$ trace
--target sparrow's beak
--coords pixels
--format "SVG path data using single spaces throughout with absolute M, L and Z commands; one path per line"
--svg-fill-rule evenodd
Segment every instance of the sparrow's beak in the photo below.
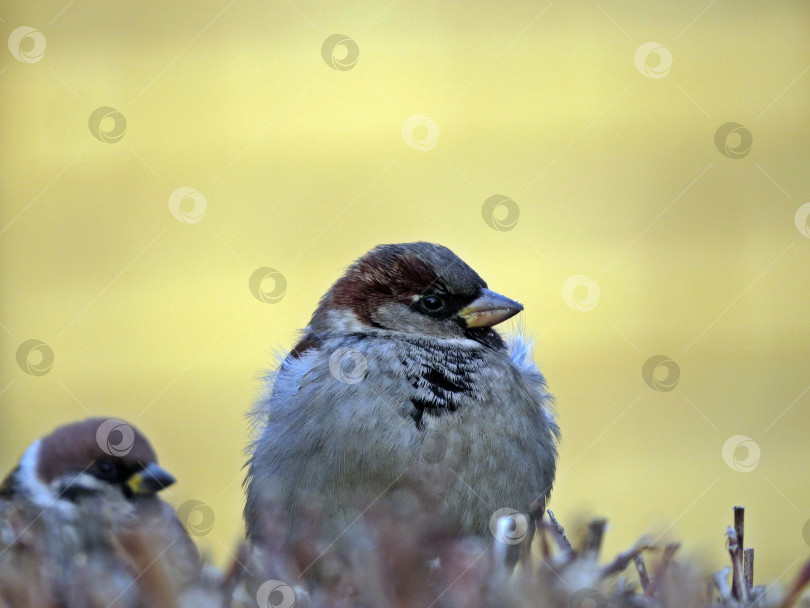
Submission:
M 176 479 L 167 471 L 155 463 L 150 463 L 143 469 L 137 473 L 133 474 L 126 483 L 127 487 L 136 495 L 153 494 L 175 483 Z
M 468 328 L 481 327 L 492 327 L 510 318 L 524 309 L 520 303 L 488 289 L 481 289 L 481 295 L 458 313 L 465 322 Z

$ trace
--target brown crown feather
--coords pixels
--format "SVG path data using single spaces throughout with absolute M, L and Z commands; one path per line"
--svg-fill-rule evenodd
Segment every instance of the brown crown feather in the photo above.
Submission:
M 135 426 L 129 425 L 134 434 L 134 443 L 126 453 L 119 456 L 109 454 L 102 449 L 97 440 L 98 428 L 109 418 L 95 417 L 59 427 L 41 440 L 37 473 L 40 479 L 47 483 L 69 472 L 79 472 L 85 470 L 98 460 L 112 460 L 126 470 L 138 471 L 150 463 L 157 463 L 157 456 L 147 438 Z M 118 443 L 118 436 L 111 436 L 113 444 Z

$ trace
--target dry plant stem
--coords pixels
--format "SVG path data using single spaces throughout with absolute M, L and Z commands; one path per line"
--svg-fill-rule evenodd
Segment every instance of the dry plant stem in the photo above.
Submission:
M 594 560 L 598 559 L 599 554 L 601 547 L 607 520 L 600 518 L 594 520 L 589 523 L 583 547 L 581 552 L 584 557 Z
M 735 506 L 733 510 L 734 514 L 734 531 L 736 535 L 736 545 L 733 551 L 730 544 L 729 547 L 733 567 L 732 574 L 732 596 L 739 601 L 745 601 L 747 598 L 747 589 L 745 585 L 743 576 L 744 542 L 744 520 L 745 512 L 743 507 L 739 506 Z
M 728 541 L 728 549 L 732 564 L 732 577 L 731 594 L 733 598 L 743 603 L 747 601 L 748 594 L 743 575 L 742 553 L 739 550 L 739 540 L 735 529 L 729 527 L 727 531 Z
M 650 583 L 650 579 L 645 562 L 641 553 L 634 556 L 634 561 L 635 565 L 640 581 L 643 590 L 646 590 Z
M 744 556 L 743 565 L 744 577 L 747 590 L 749 591 L 753 588 L 754 568 L 754 548 L 744 548 Z
M 650 537 L 642 537 L 629 549 L 617 555 L 611 562 L 600 569 L 600 578 L 603 579 L 613 574 L 624 571 L 628 567 L 629 563 L 639 557 L 644 550 L 653 547 Z
M 804 588 L 810 581 L 810 559 L 803 564 L 803 566 L 792 582 L 786 593 L 784 598 L 778 608 L 791 608 L 799 598 Z
M 570 546 L 567 546 L 557 530 L 547 523 L 544 523 L 544 528 L 550 536 L 554 537 L 556 544 L 560 551 L 555 555 L 549 554 L 544 562 L 548 565 L 550 559 L 556 563 L 559 567 L 563 567 L 567 564 L 571 563 L 577 559 L 577 555 Z
M 222 581 L 220 588 L 222 592 L 223 600 L 223 608 L 228 608 L 231 604 L 231 599 L 240 579 L 244 574 L 243 564 L 247 563 L 250 553 L 250 547 L 247 542 L 241 542 L 237 550 L 236 554 Z
M 735 506 L 733 510 L 734 514 L 734 527 L 739 543 L 740 547 L 744 547 L 744 523 L 745 511 L 744 507 L 739 506 Z
M 561 540 L 561 547 L 566 549 L 573 552 L 573 548 L 570 542 L 565 533 L 563 526 L 559 522 L 552 511 L 548 510 L 547 512 L 551 523 L 558 536 L 559 540 Z
M 680 543 L 669 543 L 665 548 L 663 555 L 649 584 L 644 591 L 644 595 L 652 598 L 663 582 L 667 571 L 674 555 L 680 547 Z
M 525 568 L 531 568 L 533 560 L 532 557 L 532 544 L 537 533 L 537 529 L 533 521 L 530 521 L 525 539 L 520 543 L 519 557 L 519 561 Z
M 529 518 L 529 526 L 526 537 L 520 547 L 520 562 L 527 568 L 531 568 L 532 564 L 532 553 L 531 549 L 533 540 L 540 530 L 542 525 L 542 521 L 545 510 L 545 500 L 541 498 L 536 500 L 530 505 Z
M 538 535 L 540 543 L 541 555 L 544 562 L 551 557 L 551 548 L 548 541 L 547 531 L 549 531 L 549 525 L 545 521 L 541 521 L 539 525 L 538 531 Z
M 539 526 L 545 512 L 545 499 L 539 498 L 531 503 L 529 511 L 530 521 L 534 523 L 537 526 Z

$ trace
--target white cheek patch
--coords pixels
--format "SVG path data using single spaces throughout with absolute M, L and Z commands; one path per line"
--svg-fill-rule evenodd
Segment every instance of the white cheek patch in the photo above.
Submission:
M 330 328 L 336 331 L 347 332 L 359 331 L 368 327 L 361 323 L 355 314 L 349 309 L 339 309 L 337 310 L 329 310 L 327 314 Z
M 18 472 L 19 480 L 26 497 L 34 503 L 40 506 L 46 507 L 52 504 L 55 497 L 50 488 L 38 478 L 36 468 L 39 460 L 40 440 L 36 440 L 26 451 L 21 459 Z
M 82 472 L 74 475 L 65 476 L 59 480 L 56 488 L 54 488 L 56 496 L 60 496 L 72 488 L 74 491 L 80 489 L 89 492 L 97 493 L 102 492 L 111 487 L 111 484 L 101 480 L 86 472 Z

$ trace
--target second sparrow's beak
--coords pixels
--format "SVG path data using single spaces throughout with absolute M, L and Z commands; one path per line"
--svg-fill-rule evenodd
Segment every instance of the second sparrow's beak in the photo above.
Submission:
M 467 328 L 484 327 L 492 327 L 510 318 L 523 310 L 523 306 L 518 302 L 485 288 L 481 290 L 481 295 L 457 313 L 465 321 Z
M 167 471 L 155 463 L 150 463 L 142 470 L 132 475 L 126 483 L 127 487 L 136 495 L 153 494 L 175 483 L 176 479 Z

